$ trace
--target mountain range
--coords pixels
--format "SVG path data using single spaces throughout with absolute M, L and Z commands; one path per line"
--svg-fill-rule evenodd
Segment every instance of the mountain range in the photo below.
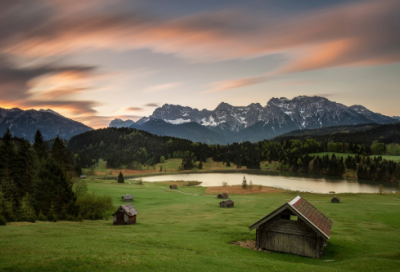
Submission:
M 336 126 L 366 124 L 371 123 L 385 124 L 399 122 L 397 119 L 373 112 L 360 105 L 356 105 L 349 107 L 329 100 L 323 97 L 298 96 L 290 100 L 284 97 L 270 99 L 264 107 L 258 103 L 253 103 L 247 106 L 233 106 L 223 102 L 218 105 L 214 110 L 200 110 L 178 105 L 166 104 L 158 108 L 148 117 L 144 117 L 136 122 L 129 120 L 123 121 L 119 119 L 114 120 L 110 123 L 110 127 L 120 127 L 127 126 L 148 131 L 154 134 L 187 138 L 191 140 L 216 144 L 247 141 L 255 142 L 265 139 L 270 139 L 285 133 L 296 130 L 311 129 Z
M 33 141 L 34 135 L 39 128 L 43 136 L 44 140 L 49 140 L 55 138 L 58 134 L 61 138 L 68 139 L 73 136 L 94 129 L 81 123 L 65 117 L 50 109 L 44 110 L 27 110 L 25 111 L 18 108 L 8 109 L 0 108 L 0 135 L 3 135 L 7 128 L 10 128 L 12 135 Z

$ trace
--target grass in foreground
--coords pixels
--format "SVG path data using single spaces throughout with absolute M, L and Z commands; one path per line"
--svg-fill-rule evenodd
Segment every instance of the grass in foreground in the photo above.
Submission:
M 229 195 L 235 202 L 235 209 L 220 209 L 215 195 L 202 195 L 207 188 L 199 187 L 181 187 L 178 191 L 167 189 L 161 184 L 145 183 L 141 185 L 98 180 L 94 182 L 89 182 L 89 189 L 99 194 L 106 194 L 112 197 L 116 206 L 122 204 L 121 195 L 131 193 L 135 196 L 134 205 L 139 212 L 137 224 L 129 226 L 113 226 L 111 218 L 107 221 L 61 222 L 15 223 L 0 228 L 0 271 L 143 271 L 318 271 L 400 271 L 400 238 L 399 234 L 400 222 L 400 195 L 346 194 L 339 195 L 343 203 L 335 204 L 330 203 L 331 196 L 319 194 L 302 194 L 302 196 L 335 222 L 323 259 L 314 259 L 287 254 L 258 252 L 230 244 L 234 241 L 255 240 L 255 232 L 249 232 L 247 227 L 295 196 L 295 193 L 285 192 L 271 194 Z

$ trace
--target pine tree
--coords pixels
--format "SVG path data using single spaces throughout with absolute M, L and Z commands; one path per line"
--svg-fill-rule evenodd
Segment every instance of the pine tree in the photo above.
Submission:
M 203 165 L 201 161 L 200 161 L 198 165 L 198 169 L 203 169 Z
M 118 183 L 124 183 L 124 178 L 122 172 L 120 172 L 118 178 Z
M 76 199 L 76 195 L 73 191 L 72 185 L 65 170 L 50 157 L 43 162 L 37 174 L 37 180 L 35 188 L 35 207 L 36 211 L 43 211 L 44 215 L 48 215 L 50 205 L 52 205 L 56 214 L 61 211 L 62 207 L 67 206 L 68 212 L 70 214 L 77 215 L 78 211 L 78 208 L 75 203 Z
M 242 183 L 242 188 L 245 189 L 247 188 L 247 181 L 245 177 L 244 175 Z
M 34 142 L 33 147 L 36 152 L 37 155 L 39 160 L 42 160 L 46 158 L 46 148 L 44 140 L 41 132 L 39 131 L 41 130 L 37 130 L 34 137 Z

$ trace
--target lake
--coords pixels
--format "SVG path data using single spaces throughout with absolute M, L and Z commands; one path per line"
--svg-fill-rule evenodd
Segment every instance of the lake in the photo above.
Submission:
M 145 182 L 170 181 L 182 180 L 183 181 L 200 181 L 202 182 L 201 186 L 222 186 L 222 182 L 224 181 L 228 183 L 228 185 L 237 185 L 242 183 L 244 175 L 249 185 L 250 179 L 254 185 L 261 185 L 295 191 L 304 191 L 318 193 L 328 193 L 333 190 L 336 193 L 378 193 L 379 189 L 379 183 L 365 180 L 349 180 L 326 176 L 307 176 L 289 173 L 267 173 L 256 172 L 251 174 L 245 173 L 198 173 L 167 175 L 160 175 L 140 178 Z M 397 184 L 387 183 L 383 183 L 386 192 L 399 191 Z

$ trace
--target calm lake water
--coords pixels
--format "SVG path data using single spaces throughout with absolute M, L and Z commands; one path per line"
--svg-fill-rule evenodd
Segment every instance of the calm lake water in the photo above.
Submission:
M 265 174 L 267 173 L 254 173 L 250 174 L 246 173 L 204 173 L 198 174 L 194 173 L 188 174 L 166 175 L 143 177 L 142 180 L 146 182 L 169 181 L 183 180 L 184 181 L 200 181 L 202 182 L 201 186 L 222 186 L 222 182 L 224 181 L 228 183 L 228 185 L 236 185 L 241 184 L 244 176 L 245 176 L 248 183 L 252 181 L 254 185 L 261 185 L 284 189 L 296 191 L 305 191 L 317 193 L 328 193 L 333 190 L 336 193 L 378 193 L 379 189 L 379 183 L 370 181 L 360 180 L 359 181 L 342 179 L 333 177 L 309 176 L 302 176 L 297 174 L 283 173 L 276 174 L 272 173 Z M 386 192 L 399 191 L 397 184 L 387 183 L 383 183 Z

